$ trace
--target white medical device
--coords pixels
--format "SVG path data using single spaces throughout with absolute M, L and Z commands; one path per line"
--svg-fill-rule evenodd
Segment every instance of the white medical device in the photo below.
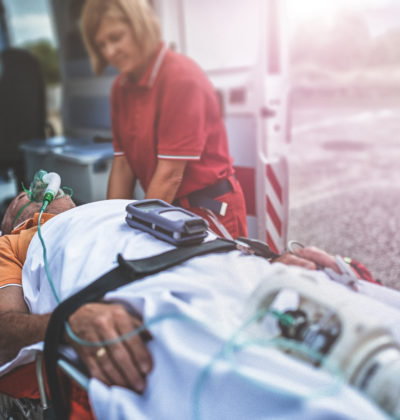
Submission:
M 44 197 L 43 201 L 49 203 L 55 198 L 57 194 L 60 187 L 61 182 L 61 178 L 58 174 L 54 172 L 49 172 L 51 173 L 47 173 L 40 179 L 47 185 L 44 193 Z
M 283 267 L 276 275 L 269 278 L 256 290 L 250 301 L 249 308 L 251 312 L 260 311 L 264 314 L 250 332 L 253 337 L 262 338 L 284 338 L 297 345 L 293 346 L 280 345 L 281 350 L 313 365 L 324 367 L 324 360 L 328 361 L 339 369 L 345 380 L 365 394 L 384 410 L 396 419 L 400 419 L 400 346 L 391 329 L 396 319 L 400 320 L 398 311 L 376 300 L 354 292 L 315 273 L 302 270 L 295 276 Z M 278 319 L 271 316 L 272 312 L 282 314 Z M 302 348 L 308 349 L 305 353 Z

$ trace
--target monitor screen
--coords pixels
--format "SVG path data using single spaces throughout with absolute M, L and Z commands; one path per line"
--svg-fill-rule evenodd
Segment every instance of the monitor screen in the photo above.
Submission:
M 173 209 L 174 210 L 167 210 L 160 212 L 160 215 L 169 220 L 174 221 L 185 220 L 189 220 L 193 218 L 193 217 L 186 213 L 185 212 Z

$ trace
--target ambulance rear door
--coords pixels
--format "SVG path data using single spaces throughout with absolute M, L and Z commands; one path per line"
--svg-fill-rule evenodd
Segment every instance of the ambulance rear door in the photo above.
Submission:
M 153 4 L 160 18 L 164 38 L 171 47 L 195 60 L 205 71 L 213 83 L 219 96 L 227 128 L 230 149 L 234 162 L 236 173 L 245 194 L 249 235 L 267 242 L 274 251 L 281 252 L 285 248 L 288 222 L 288 167 L 286 157 L 286 145 L 288 141 L 288 78 L 286 38 L 284 32 L 284 0 L 201 0 L 154 0 Z

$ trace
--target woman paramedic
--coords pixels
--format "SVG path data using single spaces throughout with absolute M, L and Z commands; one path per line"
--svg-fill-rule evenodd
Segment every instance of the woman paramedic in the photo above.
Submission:
M 83 8 L 81 19 L 83 37 L 95 72 L 99 76 L 109 63 L 121 72 L 114 82 L 111 94 L 111 105 L 114 157 L 108 184 L 107 198 L 131 198 L 135 183 L 139 180 L 147 198 L 155 198 L 179 205 L 207 219 L 212 229 L 220 234 L 228 231 L 232 237 L 247 236 L 246 213 L 242 190 L 234 175 L 231 158 L 229 154 L 226 133 L 217 98 L 211 84 L 200 68 L 188 58 L 168 49 L 161 40 L 159 24 L 155 15 L 146 0 L 87 0 Z

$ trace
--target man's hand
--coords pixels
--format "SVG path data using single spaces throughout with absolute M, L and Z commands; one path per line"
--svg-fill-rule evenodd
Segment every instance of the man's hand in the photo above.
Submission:
M 88 368 L 92 376 L 109 385 L 117 385 L 133 389 L 139 393 L 144 391 L 146 384 L 146 375 L 152 370 L 153 364 L 152 358 L 146 346 L 146 338 L 152 337 L 148 334 L 138 334 L 128 339 L 106 347 L 99 351 L 100 347 L 91 347 L 79 345 L 67 336 L 66 340 L 76 351 Z M 143 321 L 131 315 L 121 304 L 90 303 L 83 306 L 70 316 L 68 323 L 74 333 L 83 340 L 98 342 L 117 338 L 140 327 Z
M 286 253 L 274 260 L 274 262 L 280 262 L 286 265 L 293 265 L 302 267 L 307 269 L 314 270 L 318 268 L 330 268 L 336 272 L 340 274 L 341 272 L 335 261 L 334 257 L 322 250 L 315 247 L 307 247 L 303 248 L 299 248 L 294 251 L 294 253 Z
M 334 271 L 340 274 L 341 271 L 335 261 L 334 257 L 322 250 L 315 247 L 308 247 L 304 248 L 300 248 L 295 251 L 296 256 L 301 258 L 313 262 L 317 266 L 324 268 L 330 268 Z
M 286 253 L 281 256 L 273 260 L 274 263 L 279 262 L 286 265 L 290 265 L 302 267 L 307 269 L 314 270 L 316 269 L 316 266 L 314 262 L 308 260 L 292 254 L 290 253 Z

